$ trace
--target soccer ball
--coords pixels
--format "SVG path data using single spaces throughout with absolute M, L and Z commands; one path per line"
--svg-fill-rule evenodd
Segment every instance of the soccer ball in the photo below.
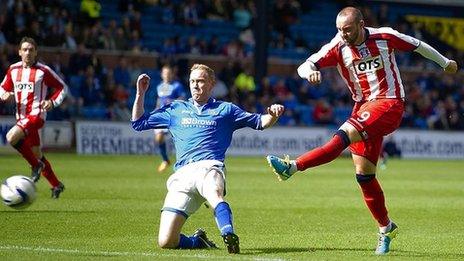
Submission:
M 2 183 L 0 192 L 4 204 L 10 207 L 17 209 L 23 209 L 31 205 L 34 201 L 36 197 L 36 188 L 34 182 L 28 177 L 20 175 L 16 175 L 8 178 Z

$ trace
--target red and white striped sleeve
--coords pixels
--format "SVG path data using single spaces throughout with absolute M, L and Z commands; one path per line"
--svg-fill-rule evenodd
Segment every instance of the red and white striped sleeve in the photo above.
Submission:
M 419 46 L 420 42 L 421 41 L 411 36 L 401 33 L 389 27 L 381 27 L 372 33 L 372 37 L 376 38 L 379 37 L 388 41 L 388 44 L 394 49 L 396 49 L 402 51 L 413 51 Z
M 11 67 L 10 67 L 7 72 L 3 80 L 0 84 L 0 96 L 7 92 L 13 92 L 14 88 L 14 85 L 11 76 Z
M 50 99 L 52 102 L 54 107 L 56 107 L 60 105 L 63 101 L 66 96 L 68 91 L 68 87 L 67 86 L 64 82 L 52 69 L 45 65 L 41 65 L 44 71 L 44 82 L 47 86 L 51 88 Z
M 329 67 L 336 66 L 338 62 L 338 58 L 340 43 L 342 42 L 342 38 L 341 38 L 338 33 L 330 42 L 322 47 L 321 48 L 318 52 L 311 55 L 311 56 L 306 60 L 311 62 L 319 69 L 326 67 Z
M 426 43 L 420 40 L 408 35 L 403 34 L 389 27 L 381 27 L 383 28 L 378 28 L 374 35 L 380 35 L 380 37 L 389 41 L 389 45 L 393 48 L 403 51 L 414 51 L 419 53 L 423 56 L 435 62 L 444 68 L 449 64 L 449 59 L 444 56 L 435 49 Z

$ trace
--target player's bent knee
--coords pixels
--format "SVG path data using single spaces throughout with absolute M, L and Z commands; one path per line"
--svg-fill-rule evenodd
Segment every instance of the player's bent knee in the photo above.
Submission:
M 13 146 L 17 144 L 24 136 L 24 134 L 22 130 L 19 127 L 15 126 L 9 130 L 6 135 L 6 139 L 9 144 Z
M 177 248 L 177 247 L 179 243 L 179 239 L 177 238 L 170 237 L 166 236 L 163 236 L 158 238 L 158 246 L 161 248 L 166 249 L 170 249 Z
M 16 136 L 14 135 L 11 131 L 6 134 L 6 139 L 9 144 L 13 146 L 17 143 L 18 139 L 14 137 Z

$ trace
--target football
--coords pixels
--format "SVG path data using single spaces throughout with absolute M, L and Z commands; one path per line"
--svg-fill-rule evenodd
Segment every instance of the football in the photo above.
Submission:
M 28 177 L 20 175 L 16 175 L 8 178 L 2 183 L 0 192 L 4 204 L 15 209 L 23 209 L 31 205 L 34 201 L 36 197 L 36 188 L 34 182 Z

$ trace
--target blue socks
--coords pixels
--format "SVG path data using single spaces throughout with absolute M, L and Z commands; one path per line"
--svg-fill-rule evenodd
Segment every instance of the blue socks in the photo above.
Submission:
M 183 234 L 180 234 L 180 239 L 179 243 L 178 248 L 183 249 L 191 249 L 200 248 L 200 241 L 198 237 L 192 237 L 194 236 L 188 237 Z
M 168 157 L 167 152 L 166 143 L 164 142 L 162 143 L 160 143 L 159 146 L 160 153 L 162 157 L 163 161 L 168 161 Z
M 228 203 L 224 202 L 220 202 L 216 207 L 214 212 L 217 225 L 221 233 L 221 235 L 225 235 L 230 233 L 234 233 L 233 225 L 232 224 L 232 213 Z
M 234 233 L 232 222 L 232 213 L 230 207 L 227 202 L 220 202 L 216 207 L 214 211 L 216 222 L 222 236 L 230 233 Z M 181 249 L 189 249 L 202 248 L 201 242 L 199 238 L 192 236 L 188 237 L 183 234 L 180 234 L 180 238 L 178 248 Z

